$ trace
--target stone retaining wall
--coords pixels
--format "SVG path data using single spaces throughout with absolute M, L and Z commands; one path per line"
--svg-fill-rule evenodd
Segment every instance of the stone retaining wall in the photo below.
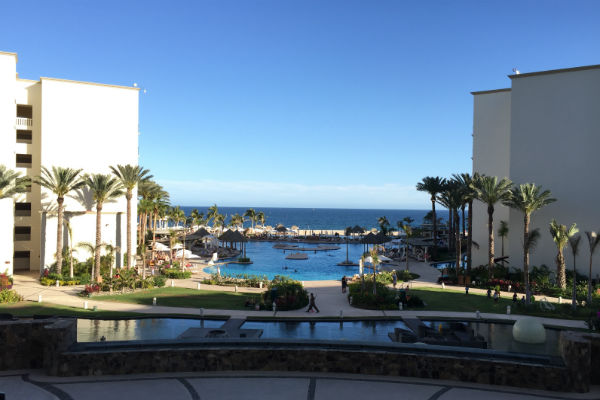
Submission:
M 427 350 L 406 346 L 386 346 L 343 343 L 297 343 L 282 341 L 257 340 L 185 343 L 178 343 L 173 341 L 81 344 L 76 343 L 76 319 L 71 319 L 0 321 L 0 370 L 44 368 L 49 375 L 72 376 L 193 371 L 284 371 L 352 373 L 442 379 L 560 391 L 589 392 L 589 384 L 600 384 L 600 334 L 561 332 L 559 345 L 564 365 L 546 362 L 542 358 L 513 356 L 493 359 L 490 353 L 472 350 L 454 350 L 434 345 Z

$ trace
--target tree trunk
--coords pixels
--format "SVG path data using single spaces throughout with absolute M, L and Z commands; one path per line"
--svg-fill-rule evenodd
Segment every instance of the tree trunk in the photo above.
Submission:
M 128 189 L 126 194 L 127 206 L 127 226 L 126 230 L 127 230 L 126 234 L 127 246 L 127 255 L 128 265 L 130 265 L 132 260 L 132 241 L 131 222 L 132 212 L 131 208 L 132 190 Z
M 588 287 L 587 300 L 587 304 L 591 304 L 592 300 L 592 257 L 593 255 L 591 251 L 590 254 L 589 272 L 588 279 Z
M 557 278 L 558 284 L 561 289 L 565 289 L 566 287 L 566 283 L 565 262 L 562 248 L 559 248 L 556 260 L 557 264 Z
M 63 239 L 63 229 L 64 207 L 63 205 L 64 201 L 64 197 L 58 197 L 57 200 L 58 205 L 57 216 L 57 241 L 56 260 L 57 264 L 56 268 L 56 272 L 60 275 L 62 274 L 62 265 L 63 259 L 62 255 Z
M 438 254 L 437 249 L 437 222 L 435 206 L 435 196 L 431 196 L 432 207 L 433 227 L 433 240 L 434 238 L 432 253 L 433 251 L 433 257 L 436 258 Z
M 494 245 L 493 224 L 493 220 L 494 206 L 488 204 L 488 242 L 489 246 L 488 255 L 488 266 L 489 270 L 488 271 L 489 279 L 493 279 L 494 255 Z
M 473 202 L 471 201 L 473 200 L 469 201 L 468 218 L 468 229 L 467 252 L 467 270 L 468 274 L 470 274 L 472 266 L 472 225 L 473 212 L 472 208 Z
M 103 205 L 100 201 L 96 205 L 97 212 L 96 219 L 96 227 L 95 262 L 94 261 L 95 268 L 95 273 L 91 276 L 95 283 L 98 281 L 98 277 L 100 274 L 100 264 L 101 258 L 100 254 L 101 246 L 101 213 Z
M 406 235 L 405 243 L 405 247 L 406 265 L 406 271 L 409 271 L 409 267 L 408 250 L 408 244 L 409 246 L 408 239 L 408 235 Z
M 158 214 L 156 211 L 154 214 L 153 237 L 152 244 L 152 246 L 151 260 L 153 260 L 154 262 L 155 257 L 155 253 L 156 233 L 156 228 L 158 216 Z
M 465 205 L 464 203 L 461 207 L 462 215 L 462 235 L 464 235 L 466 231 L 465 228 Z
M 458 209 L 454 210 L 455 223 L 456 227 L 455 232 L 455 237 L 456 259 L 456 268 L 457 280 L 460 273 L 461 265 L 461 238 L 460 231 L 458 228 L 459 224 L 458 223 L 459 214 L 458 213 Z M 465 286 L 466 284 L 466 278 L 465 280 Z
M 448 252 L 449 250 L 450 252 L 453 247 L 453 239 L 452 241 L 454 231 L 453 230 L 453 224 L 454 226 L 453 219 L 453 212 L 452 208 L 449 208 L 448 211 L 449 212 L 448 219 Z
M 523 265 L 524 279 L 526 298 L 526 304 L 530 304 L 530 300 L 531 292 L 530 294 L 529 271 L 529 236 L 530 218 L 530 214 L 524 213 L 524 227 L 523 248 L 524 252 Z

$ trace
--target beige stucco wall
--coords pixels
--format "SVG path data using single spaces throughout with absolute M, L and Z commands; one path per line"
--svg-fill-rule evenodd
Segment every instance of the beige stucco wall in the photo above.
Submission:
M 16 56 L 11 54 L 0 53 L 0 163 L 11 169 L 15 169 L 15 138 L 16 134 L 15 125 L 15 104 L 14 99 L 16 68 Z M 11 274 L 13 269 L 13 243 L 14 221 L 13 214 L 14 200 L 9 198 L 0 200 L 0 272 L 6 271 Z
M 478 94 L 474 96 L 473 143 L 473 172 L 492 176 L 505 177 L 509 175 L 511 92 L 506 91 L 484 94 Z M 473 240 L 480 246 L 473 249 L 473 266 L 488 264 L 488 250 L 487 205 L 476 200 L 473 209 Z M 494 237 L 497 238 L 497 230 L 501 220 L 509 220 L 509 209 L 498 203 L 495 207 L 494 220 Z M 501 253 L 500 243 L 498 240 L 495 244 L 495 256 L 499 257 Z
M 510 177 L 516 183 L 533 182 L 551 191 L 557 201 L 533 215 L 532 228 L 539 228 L 542 236 L 536 249 L 531 256 L 532 265 L 546 264 L 554 270 L 555 266 L 556 247 L 550 236 L 548 225 L 553 217 L 563 224 L 577 223 L 581 232 L 600 229 L 600 188 L 598 174 L 598 151 L 600 147 L 600 68 L 512 79 L 511 128 L 511 148 Z M 519 256 L 512 263 L 522 266 L 522 213 L 512 212 L 509 238 L 511 254 Z M 589 261 L 588 240 L 584 237 L 580 246 L 578 268 L 587 275 Z M 572 268 L 571 252 L 567 250 L 567 267 Z M 595 263 L 593 277 L 600 272 L 600 262 Z
M 549 233 L 549 223 L 553 217 L 560 223 L 568 225 L 576 222 L 583 236 L 586 230 L 600 230 L 600 209 L 598 205 L 600 190 L 597 169 L 598 150 L 600 146 L 600 69 L 592 68 L 512 77 L 511 91 L 474 95 L 474 126 L 473 171 L 502 177 L 507 176 L 516 184 L 531 182 L 551 191 L 557 202 L 533 214 L 531 229 L 540 228 L 541 238 L 531 256 L 531 265 L 545 264 L 555 270 L 556 247 Z M 508 217 L 509 225 L 508 252 L 512 267 L 522 268 L 523 214 L 517 211 L 504 209 L 496 211 L 495 222 Z M 481 244 L 481 239 L 486 231 L 485 207 L 477 203 L 474 208 L 474 239 Z M 584 235 L 578 258 L 578 269 L 587 275 L 589 256 L 587 241 Z M 487 247 L 485 237 L 481 249 L 473 251 L 475 265 L 484 264 Z M 567 247 L 567 267 L 572 269 L 572 255 Z M 596 262 L 592 274 L 594 278 L 600 273 L 600 262 Z M 500 254 L 498 241 L 496 255 Z
M 138 90 L 102 85 L 97 85 L 42 78 L 42 145 L 41 164 L 46 167 L 58 166 L 82 169 L 84 173 L 111 173 L 109 166 L 120 164 L 138 165 Z M 69 195 L 65 200 L 65 211 L 73 214 L 71 220 L 75 244 L 85 241 L 94 243 L 96 220 L 95 204 L 89 191 L 85 189 Z M 126 252 L 126 197 L 121 197 L 115 201 L 104 204 L 102 222 L 102 241 L 123 248 L 122 252 Z M 51 265 L 56 248 L 56 215 L 53 211 L 56 203 L 54 196 L 49 195 L 42 202 L 43 209 L 50 210 L 43 216 L 47 234 L 42 237 L 43 265 Z M 135 229 L 136 202 L 135 195 L 132 204 L 132 239 L 134 247 L 136 242 Z M 82 260 L 88 257 L 83 250 L 75 255 Z M 117 213 L 124 214 L 119 217 L 117 222 Z
M 0 52 L 0 163 L 33 178 L 40 175 L 42 165 L 50 169 L 54 166 L 81 168 L 84 173 L 111 173 L 109 166 L 120 164 L 138 165 L 138 89 L 41 77 L 39 81 L 20 79 L 16 73 L 16 55 Z M 11 273 L 14 266 L 13 251 L 30 251 L 29 269 L 36 271 L 53 263 L 56 249 L 56 196 L 34 183 L 31 191 L 0 202 L 0 273 L 8 268 Z M 74 234 L 73 243 L 95 241 L 96 214 L 95 206 L 88 189 L 67 196 L 65 203 L 66 218 L 70 219 Z M 126 199 L 122 197 L 116 201 L 104 204 L 102 219 L 102 242 L 122 247 L 117 266 L 122 264 L 122 255 L 126 250 Z M 32 109 L 32 143 L 16 143 L 16 108 L 17 104 L 30 105 Z M 31 240 L 14 241 L 14 225 L 31 227 Z M 31 216 L 15 216 L 14 201 L 31 203 Z M 32 163 L 30 167 L 16 166 L 15 154 L 32 154 Z M 132 244 L 136 243 L 136 192 L 132 204 Z M 83 260 L 90 256 L 83 249 L 74 255 Z M 65 228 L 64 241 L 66 247 L 70 242 Z

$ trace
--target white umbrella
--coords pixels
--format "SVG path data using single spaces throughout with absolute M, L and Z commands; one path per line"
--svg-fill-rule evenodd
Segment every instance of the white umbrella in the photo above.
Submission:
M 379 258 L 380 261 L 385 262 L 389 262 L 393 260 L 387 257 L 382 255 L 380 255 Z
M 182 244 L 178 243 L 174 245 L 173 248 L 174 250 L 183 248 Z
M 359 262 L 359 274 L 362 275 L 363 273 L 364 264 L 363 263 L 363 259 L 360 259 Z
M 154 250 L 159 251 L 168 251 L 170 250 L 169 247 L 159 242 L 156 242 L 154 246 Z

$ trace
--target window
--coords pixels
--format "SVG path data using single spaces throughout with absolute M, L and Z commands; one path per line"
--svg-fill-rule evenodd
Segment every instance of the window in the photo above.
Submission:
M 27 118 L 31 119 L 32 117 L 32 106 L 28 105 L 17 105 L 17 117 L 20 118 Z
M 32 155 L 28 154 L 16 154 L 16 166 L 19 167 L 30 168 L 32 163 Z
M 15 216 L 31 216 L 31 203 L 29 202 L 19 202 L 15 203 Z
M 16 138 L 17 143 L 24 143 L 31 144 L 32 142 L 32 131 L 26 130 L 17 130 Z
M 31 240 L 31 227 L 29 226 L 15 226 L 14 229 L 14 240 L 17 241 L 27 241 Z

